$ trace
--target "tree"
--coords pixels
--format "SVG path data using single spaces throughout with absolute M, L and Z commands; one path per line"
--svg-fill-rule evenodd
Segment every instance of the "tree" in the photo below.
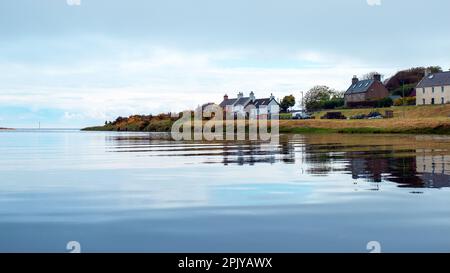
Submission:
M 375 71 L 372 72 L 368 73 L 362 76 L 364 77 L 361 77 L 365 80 L 369 80 L 374 78 L 374 75 L 380 75 L 382 79 L 385 76 L 383 75 L 382 74 Z
M 327 101 L 328 101 L 335 96 L 338 92 L 326 86 L 316 86 L 307 91 L 307 92 L 304 98 L 304 102 L 306 110 L 310 112 L 319 110 L 323 108 L 323 104 Z
M 443 72 L 443 69 L 439 66 L 430 66 L 426 68 L 432 73 L 438 73 Z
M 330 99 L 322 102 L 322 109 L 334 109 L 339 107 L 343 107 L 345 105 L 345 101 L 344 96 L 345 92 L 341 91 L 334 91 L 334 89 Z
M 288 96 L 285 96 L 282 100 L 280 104 L 280 109 L 281 107 L 282 111 L 287 112 L 289 108 L 296 106 L 295 105 L 295 98 L 292 94 Z

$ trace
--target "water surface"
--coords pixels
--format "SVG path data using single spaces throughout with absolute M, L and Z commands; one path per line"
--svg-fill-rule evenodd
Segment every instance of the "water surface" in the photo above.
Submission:
M 379 241 L 386 252 L 446 252 L 450 251 L 450 137 L 441 136 L 365 135 L 283 135 L 276 147 L 259 142 L 175 142 L 146 133 L 83 132 L 74 130 L 19 130 L 0 133 L 0 252 L 64 252 L 68 241 L 79 241 L 84 252 L 330 252 L 367 252 L 366 245 L 368 241 Z

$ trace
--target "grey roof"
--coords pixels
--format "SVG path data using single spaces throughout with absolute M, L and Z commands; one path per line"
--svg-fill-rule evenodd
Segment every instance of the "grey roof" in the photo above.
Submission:
M 352 84 L 345 93 L 346 94 L 364 93 L 367 92 L 374 82 L 373 78 L 368 80 L 363 80 L 359 81 L 355 84 Z
M 234 104 L 235 106 L 240 105 L 244 106 L 244 107 L 250 102 L 250 98 L 248 97 L 243 97 L 239 99 L 238 99 L 236 103 Z
M 271 99 L 269 98 L 265 98 L 261 99 L 257 99 L 253 102 L 256 107 L 267 105 L 270 103 Z
M 250 97 L 244 97 L 240 98 L 237 98 L 224 100 L 224 101 L 218 105 L 223 108 L 227 106 L 234 106 L 241 105 L 245 107 L 249 104 L 253 104 L 257 109 L 261 106 L 267 106 L 272 100 L 276 102 L 279 106 L 279 103 L 273 98 L 268 98 L 256 99 L 252 101 Z
M 224 100 L 222 103 L 221 102 L 219 106 L 223 108 L 227 106 L 230 106 L 234 104 L 237 100 L 238 99 L 226 99 L 228 100 Z
M 421 80 L 417 86 L 417 88 L 431 87 L 436 86 L 441 86 L 450 85 L 450 71 L 448 72 L 444 72 L 431 74 L 425 77 Z

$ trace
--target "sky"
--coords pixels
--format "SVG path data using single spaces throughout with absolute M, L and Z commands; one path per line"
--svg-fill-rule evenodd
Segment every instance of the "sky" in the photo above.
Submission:
M 278 98 L 292 94 L 300 101 L 302 91 L 306 91 L 316 85 L 326 85 L 338 90 L 346 90 L 350 84 L 352 76 L 377 71 L 388 77 L 398 70 L 416 66 L 440 65 L 445 70 L 450 69 L 450 30 L 448 16 L 450 1 L 436 0 L 259 0 L 189 0 L 1 0 L 0 5 L 0 127 L 25 128 L 45 127 L 77 128 L 101 124 L 105 121 L 133 114 L 147 114 L 191 109 L 206 102 L 220 103 L 225 93 L 232 97 L 238 93 L 254 91 L 257 97 L 268 97 L 272 93 Z

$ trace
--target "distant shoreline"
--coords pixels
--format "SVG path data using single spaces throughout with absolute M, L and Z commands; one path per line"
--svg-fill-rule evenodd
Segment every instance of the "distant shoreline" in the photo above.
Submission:
M 10 128 L 6 128 L 0 127 L 0 130 L 5 131 L 9 131 L 14 130 L 16 129 Z

